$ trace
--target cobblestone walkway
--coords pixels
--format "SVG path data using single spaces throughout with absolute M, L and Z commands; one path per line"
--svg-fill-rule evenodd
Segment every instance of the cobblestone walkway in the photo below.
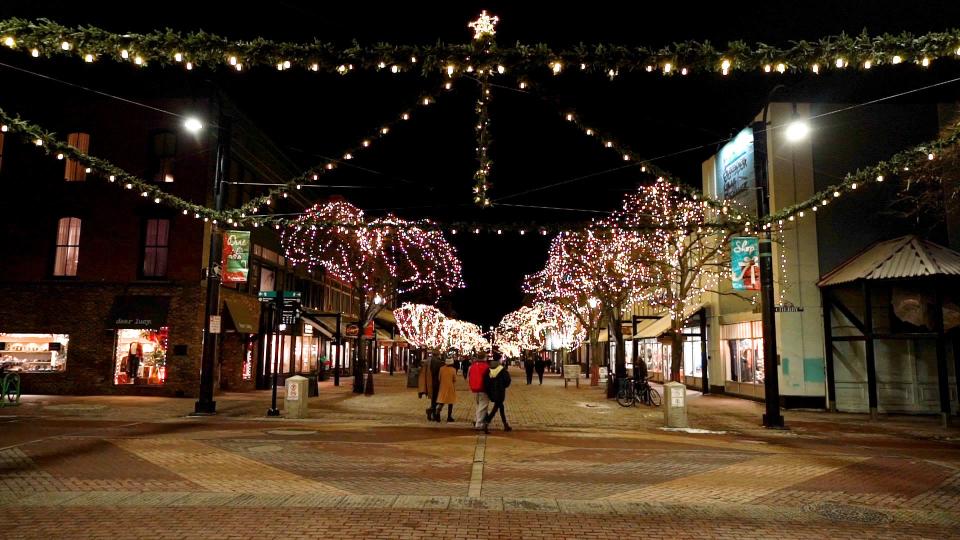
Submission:
M 516 431 L 479 434 L 472 429 L 473 410 L 465 384 L 459 389 L 454 424 L 427 422 L 415 390 L 406 390 L 404 376 L 378 376 L 376 396 L 354 396 L 345 388 L 326 387 L 312 400 L 310 420 L 264 419 L 264 393 L 218 397 L 219 417 L 185 418 L 193 401 L 171 399 L 27 397 L 22 407 L 0 410 L 0 510 L 3 516 L 2 538 L 257 538 L 280 536 L 291 538 L 619 538 L 645 536 L 752 538 L 955 538 L 960 521 L 960 433 L 923 418 L 890 418 L 874 423 L 860 416 L 787 412 L 788 432 L 764 431 L 757 426 L 760 404 L 733 399 L 690 395 L 690 423 L 706 433 L 664 432 L 660 409 L 618 407 L 597 387 L 563 388 L 558 379 L 548 377 L 544 385 L 526 386 L 516 371 L 506 410 Z

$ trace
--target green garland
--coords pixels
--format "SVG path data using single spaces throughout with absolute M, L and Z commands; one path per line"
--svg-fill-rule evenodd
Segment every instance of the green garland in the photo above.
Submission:
M 197 218 L 208 220 L 219 220 L 230 223 L 236 222 L 232 216 L 186 200 L 163 191 L 154 183 L 130 174 L 107 160 L 91 156 L 60 140 L 51 132 L 45 130 L 18 117 L 11 116 L 0 108 L 0 122 L 6 130 L 32 142 L 48 155 L 56 155 L 61 158 L 68 158 L 83 164 L 92 173 L 105 177 L 110 182 L 139 193 L 144 197 L 161 204 L 181 210 L 185 214 L 192 214 Z
M 346 149 L 341 160 L 328 159 L 296 176 L 276 187 L 271 188 L 266 194 L 252 199 L 232 212 L 241 214 L 241 219 L 247 214 L 255 214 L 264 206 L 272 204 L 273 199 L 282 193 L 300 189 L 301 186 L 317 182 L 322 176 L 336 168 L 344 160 L 351 160 L 357 154 L 394 131 L 396 126 L 409 120 L 413 111 L 417 107 L 425 107 L 436 102 L 441 91 L 430 93 L 421 94 L 413 106 L 404 110 L 392 120 L 385 123 L 373 133 L 354 146 Z M 443 87 L 447 90 L 452 89 L 452 80 L 444 83 Z
M 841 196 L 863 187 L 901 177 L 912 168 L 932 160 L 936 160 L 945 149 L 953 146 L 960 142 L 960 123 L 957 123 L 939 138 L 896 153 L 888 159 L 871 166 L 847 174 L 841 182 L 823 189 L 802 202 L 779 210 L 763 222 L 768 225 L 786 220 L 793 221 L 797 216 L 802 217 L 806 211 L 816 211 Z
M 485 76 L 481 81 L 480 88 L 480 95 L 478 99 L 476 108 L 477 118 L 477 125 L 475 126 L 477 141 L 476 151 L 478 167 L 474 175 L 475 184 L 473 190 L 474 202 L 481 207 L 488 207 L 491 203 L 488 194 L 490 187 L 489 177 L 492 170 L 493 162 L 490 156 L 490 147 L 492 140 L 490 125 L 489 104 L 491 97 L 491 88 Z
M 102 176 L 114 183 L 153 201 L 182 211 L 184 215 L 193 214 L 195 218 L 222 222 L 238 226 L 273 226 L 277 229 L 297 222 L 293 219 L 264 215 L 247 215 L 241 208 L 219 212 L 163 191 L 155 184 L 128 173 L 108 160 L 91 156 L 56 138 L 53 133 L 0 109 L 0 124 L 5 132 L 10 132 L 39 146 L 45 154 L 73 159 L 90 169 L 92 173 Z M 938 158 L 944 150 L 960 143 L 960 123 L 957 123 L 939 138 L 902 151 L 872 166 L 847 174 L 841 182 L 821 190 L 803 202 L 781 209 L 756 225 L 747 224 L 743 216 L 721 212 L 726 221 L 703 224 L 703 228 L 720 231 L 739 231 L 757 233 L 764 228 L 785 220 L 793 221 L 797 217 L 803 217 L 805 211 L 815 211 L 842 195 L 874 183 L 895 179 L 912 168 Z M 555 232 L 607 227 L 590 223 L 577 225 L 524 223 L 492 224 L 459 221 L 445 224 L 430 223 L 435 229 L 475 233 L 486 232 L 500 234 L 507 232 L 550 234 Z M 721 201 L 704 198 L 703 203 L 712 206 L 725 208 L 729 205 Z M 630 230 L 657 230 L 662 227 L 644 226 Z M 346 226 L 339 223 L 313 223 L 317 226 Z
M 231 57 L 242 67 L 298 68 L 321 72 L 346 74 L 355 69 L 384 70 L 392 72 L 418 72 L 425 75 L 444 72 L 452 64 L 458 71 L 469 66 L 488 69 L 503 65 L 509 73 L 548 75 L 553 64 L 559 61 L 563 71 L 573 70 L 606 75 L 623 72 L 650 71 L 673 74 L 700 72 L 724 73 L 728 71 L 809 71 L 815 64 L 820 69 L 875 66 L 895 63 L 895 57 L 904 64 L 960 56 L 960 30 L 954 29 L 917 35 L 908 33 L 852 36 L 841 34 L 810 41 L 794 41 L 785 46 L 735 41 L 718 48 L 708 41 L 682 41 L 663 47 L 629 46 L 610 44 L 583 44 L 567 49 L 554 49 L 545 44 L 517 44 L 512 47 L 499 47 L 492 43 L 478 66 L 474 44 L 403 45 L 383 43 L 365 47 L 357 43 L 345 48 L 325 42 L 292 43 L 259 38 L 247 41 L 235 41 L 207 32 L 180 32 L 169 29 L 142 34 L 118 34 L 93 26 L 68 27 L 46 19 L 34 21 L 12 18 L 0 21 L 0 44 L 12 37 L 14 48 L 44 57 L 65 56 L 100 58 L 133 62 L 139 58 L 140 64 L 185 65 L 209 67 L 231 66 Z M 127 51 L 127 58 L 121 58 L 121 51 Z

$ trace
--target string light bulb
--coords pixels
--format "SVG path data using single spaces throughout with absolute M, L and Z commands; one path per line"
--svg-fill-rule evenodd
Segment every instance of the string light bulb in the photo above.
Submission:
M 35 48 L 31 49 L 31 56 L 35 58 L 39 57 L 40 53 L 39 49 Z

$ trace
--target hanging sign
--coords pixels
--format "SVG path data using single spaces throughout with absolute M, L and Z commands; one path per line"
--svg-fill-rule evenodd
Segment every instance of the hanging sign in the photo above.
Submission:
M 731 265 L 733 290 L 760 290 L 759 247 L 759 241 L 757 237 L 734 237 L 731 241 Z
M 223 232 L 222 265 L 222 283 L 246 283 L 248 275 L 250 244 L 250 231 L 232 231 L 228 230 Z
M 754 161 L 754 135 L 752 127 L 747 127 L 740 132 L 728 143 L 721 148 L 716 157 L 716 176 L 717 184 L 716 188 L 717 198 L 724 200 L 735 200 L 745 207 L 748 215 L 757 215 L 755 186 L 756 188 L 756 175 Z

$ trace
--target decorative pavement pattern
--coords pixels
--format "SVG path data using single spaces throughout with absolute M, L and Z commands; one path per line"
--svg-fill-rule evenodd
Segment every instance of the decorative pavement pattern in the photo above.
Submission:
M 960 538 L 960 430 L 940 428 L 929 418 L 889 417 L 873 423 L 864 416 L 787 411 L 788 431 L 767 431 L 757 427 L 761 404 L 725 397 L 690 395 L 690 423 L 708 433 L 663 431 L 660 409 L 619 407 L 596 387 L 564 388 L 557 377 L 548 377 L 544 385 L 526 386 L 516 372 L 506 408 L 515 432 L 503 433 L 496 422 L 489 437 L 471 430 L 472 407 L 465 383 L 459 390 L 454 423 L 428 423 L 416 391 L 405 388 L 405 376 L 378 375 L 374 397 L 349 394 L 349 379 L 338 389 L 327 384 L 311 402 L 310 420 L 265 419 L 267 393 L 231 394 L 218 397 L 219 417 L 186 418 L 193 401 L 155 398 L 28 396 L 21 407 L 0 410 L 0 538 L 319 538 L 623 538 L 637 536 L 687 538 Z

